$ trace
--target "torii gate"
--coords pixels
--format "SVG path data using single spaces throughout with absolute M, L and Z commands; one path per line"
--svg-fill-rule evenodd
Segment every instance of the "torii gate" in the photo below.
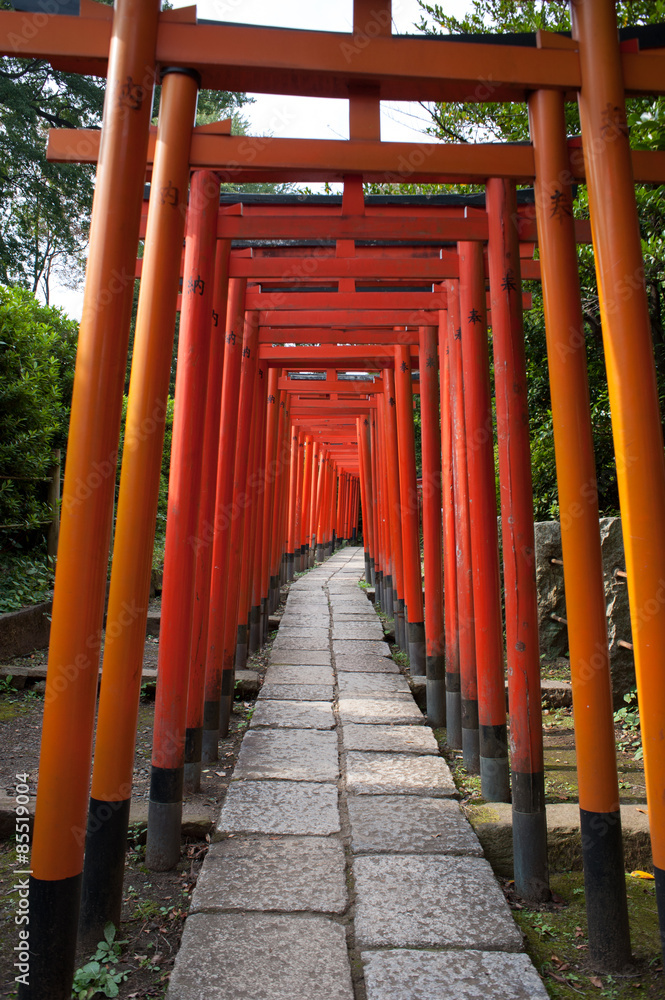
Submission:
M 31 883 L 31 926 L 34 937 L 31 984 L 22 995 L 66 997 L 71 980 L 84 843 L 75 834 L 85 823 L 98 655 L 112 498 L 112 476 L 83 497 L 93 469 L 105 468 L 117 444 L 131 288 L 138 239 L 150 110 L 147 98 L 158 66 L 165 70 L 162 128 L 179 141 L 190 134 L 197 86 L 350 97 L 352 142 L 321 168 L 323 148 L 306 142 L 279 148 L 276 140 L 250 143 L 243 166 L 241 143 L 232 137 L 199 136 L 202 146 L 225 144 L 212 155 L 215 165 L 233 158 L 230 176 L 310 178 L 354 172 L 382 180 L 488 176 L 483 148 L 435 145 L 427 175 L 423 146 L 378 142 L 378 100 L 529 100 L 533 129 L 535 171 L 548 332 L 561 347 L 571 398 L 568 412 L 585 410 L 584 378 L 575 362 L 569 329 L 580 330 L 579 304 L 571 255 L 572 219 L 547 220 L 548 199 L 570 172 L 562 118 L 563 94 L 578 94 L 594 246 L 596 250 L 635 643 L 660 920 L 665 920 L 665 739 L 661 731 L 665 700 L 659 661 L 665 618 L 656 596 L 665 573 L 665 540 L 655 528 L 665 521 L 665 472 L 646 300 L 640 281 L 641 255 L 624 107 L 625 93 L 663 94 L 662 60 L 658 54 L 618 50 L 613 5 L 605 0 L 578 0 L 573 6 L 573 40 L 540 34 L 538 49 L 382 36 L 357 46 L 352 35 L 196 24 L 193 10 L 159 13 L 157 1 L 119 0 L 114 15 L 83 0 L 81 18 L 1 12 L 0 46 L 5 53 L 51 59 L 56 67 L 81 72 L 107 72 L 108 82 L 64 491 L 60 558 L 57 573 Z M 595 512 L 579 503 L 580 487 L 589 482 L 590 448 L 570 437 L 577 464 L 561 459 L 567 426 L 559 416 L 555 429 L 562 507 L 582 508 L 563 541 L 569 605 L 589 606 L 570 595 L 599 590 L 599 565 L 588 528 Z M 509 542 L 517 541 L 515 564 L 506 564 L 506 590 L 510 596 L 528 591 L 530 513 L 505 468 L 528 469 L 528 440 L 519 419 L 526 415 L 509 393 L 497 400 L 505 517 L 515 521 Z M 570 621 L 574 693 L 595 692 L 577 723 L 580 764 L 594 759 L 589 747 L 608 736 L 608 695 L 594 656 L 602 608 L 598 604 L 592 623 Z M 579 774 L 583 832 L 607 871 L 620 861 L 615 787 L 610 772 Z M 489 258 L 496 359 L 507 366 L 520 357 L 518 303 L 506 274 L 506 232 L 490 228 L 487 235 L 499 250 Z M 589 901 L 590 917 L 603 915 L 605 940 L 590 941 L 598 956 L 622 964 L 629 950 L 617 885 L 603 884 Z M 514 773 L 515 825 L 541 842 L 543 811 L 528 768 Z M 171 209 L 183 206 L 190 164 L 189 150 L 174 150 L 152 180 Z M 513 151 L 495 147 L 488 196 L 499 220 L 512 207 L 510 187 L 501 178 L 522 176 Z M 154 810 L 171 833 L 178 821 L 174 798 L 183 768 L 169 765 L 155 771 Z M 143 281 L 164 290 L 162 319 L 174 316 L 180 260 L 156 259 Z M 533 656 L 533 634 L 525 639 L 513 614 L 507 618 L 509 653 L 521 664 Z M 148 236 L 179 248 L 185 219 L 175 210 Z M 249 386 L 257 359 L 246 355 L 238 400 L 240 419 L 251 422 Z M 192 428 L 203 426 L 202 401 L 192 394 L 195 384 L 184 368 L 180 380 L 191 403 Z M 356 37 L 372 17 L 371 9 L 389 7 L 357 0 L 354 13 Z M 354 239 L 378 225 L 345 226 L 343 220 L 331 230 L 338 239 Z M 248 351 L 258 346 L 256 316 L 250 311 L 245 329 Z M 186 584 L 193 584 L 193 564 L 183 560 L 170 568 Z M 193 440 L 183 430 L 173 434 L 176 456 L 185 453 Z M 241 219 L 227 223 L 226 238 L 247 232 Z M 178 678 L 164 675 L 163 691 L 180 689 Z M 167 832 L 162 848 L 171 849 L 172 835 Z M 266 168 L 261 151 L 272 147 Z M 191 525 L 192 511 L 177 515 Z M 198 339 L 203 359 L 210 347 Z M 484 80 L 473 74 L 483 64 Z M 113 599 L 122 600 L 121 582 Z

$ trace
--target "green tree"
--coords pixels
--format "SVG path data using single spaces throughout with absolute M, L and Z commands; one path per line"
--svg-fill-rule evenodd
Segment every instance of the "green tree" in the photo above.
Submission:
M 61 310 L 39 304 L 28 290 L 0 287 L 0 524 L 3 528 L 0 544 L 18 540 L 16 535 L 7 532 L 7 526 L 14 525 L 19 532 L 35 529 L 50 519 L 44 484 L 53 461 L 52 450 L 66 445 L 78 327 Z

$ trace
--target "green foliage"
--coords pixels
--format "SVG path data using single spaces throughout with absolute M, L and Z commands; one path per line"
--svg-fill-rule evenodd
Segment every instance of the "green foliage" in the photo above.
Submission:
M 53 461 L 52 449 L 65 445 L 68 425 L 78 327 L 59 310 L 39 305 L 29 291 L 0 287 L 0 525 L 19 525 L 29 530 L 50 519 L 44 481 L 50 478 Z
M 5 553 L 0 552 L 0 614 L 17 610 L 30 604 L 49 600 L 52 593 L 55 569 L 53 560 L 47 556 Z
M 121 945 L 127 943 L 115 940 L 116 930 L 113 924 L 108 922 L 104 930 L 104 940 L 99 942 L 96 951 L 91 960 L 75 972 L 72 995 L 80 1000 L 89 1000 L 99 994 L 109 998 L 117 997 L 119 993 L 119 984 L 127 980 L 128 972 L 116 969 L 121 951 Z
M 632 688 L 623 698 L 625 704 L 614 713 L 614 721 L 622 732 L 616 746 L 621 750 L 636 750 L 632 759 L 639 760 L 643 759 L 643 749 L 641 745 L 641 737 L 640 718 L 636 688 Z

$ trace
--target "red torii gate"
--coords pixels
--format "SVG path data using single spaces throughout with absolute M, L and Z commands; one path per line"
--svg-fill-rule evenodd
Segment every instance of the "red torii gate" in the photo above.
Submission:
M 98 649 L 111 496 L 107 481 L 84 499 L 79 486 L 114 453 L 131 293 L 117 288 L 119 277 L 134 272 L 150 108 L 145 97 L 157 64 L 174 71 L 164 77 L 162 128 L 174 141 L 190 134 L 197 85 L 350 97 L 353 148 L 367 158 L 362 162 L 342 153 L 335 176 L 354 171 L 382 179 L 421 179 L 422 147 L 395 148 L 376 142 L 379 99 L 524 100 L 530 95 L 534 143 L 548 332 L 565 352 L 567 383 L 577 386 L 568 406 L 588 423 L 583 370 L 575 364 L 569 330 L 581 327 L 574 271 L 573 218 L 548 222 L 545 208 L 554 185 L 570 175 L 562 123 L 563 94 L 578 94 L 602 302 L 631 604 L 636 621 L 635 648 L 658 896 L 665 895 L 665 740 L 660 729 L 665 700 L 657 659 L 665 629 L 662 610 L 650 611 L 665 573 L 665 540 L 651 531 L 665 516 L 665 473 L 645 296 L 638 280 L 627 303 L 621 291 L 640 268 L 640 246 L 634 206 L 632 165 L 623 110 L 625 93 L 663 93 L 659 55 L 618 51 L 613 5 L 603 0 L 581 0 L 573 6 L 573 40 L 539 34 L 539 49 L 378 37 L 354 53 L 352 37 L 331 33 L 278 32 L 272 30 L 195 24 L 192 10 L 159 15 L 156 3 L 119 0 L 113 19 L 85 0 L 81 19 L 55 16 L 38 25 L 19 13 L 3 12 L 0 21 L 2 51 L 50 59 L 57 67 L 87 73 L 108 70 L 108 87 L 65 485 L 61 557 L 57 576 L 31 886 L 33 930 L 43 949 L 33 955 L 31 996 L 64 997 L 69 992 L 82 855 L 80 831 L 86 805 Z M 609 869 L 620 860 L 615 781 L 605 768 L 600 775 L 581 768 L 593 760 L 592 743 L 611 739 L 604 663 L 594 668 L 595 642 L 602 631 L 599 603 L 590 617 L 588 593 L 598 594 L 598 562 L 592 538 L 593 501 L 563 537 L 567 584 L 593 622 L 569 619 L 574 691 L 594 690 L 577 720 L 583 833 Z M 497 169 L 487 191 L 498 227 L 488 227 L 495 363 L 520 366 L 520 305 L 506 267 L 507 254 L 518 260 L 515 237 L 499 224 L 514 209 L 510 187 L 500 177 L 521 176 L 512 156 L 495 150 Z M 509 540 L 518 542 L 516 563 L 507 567 L 507 594 L 528 593 L 530 511 L 507 466 L 528 477 L 528 444 L 524 428 L 524 386 L 517 377 L 498 402 L 504 521 L 514 520 Z M 590 930 L 603 926 L 604 936 L 590 940 L 597 958 L 621 964 L 627 953 L 624 913 L 617 887 L 589 883 Z M 182 773 L 177 751 L 153 772 L 153 853 L 170 855 L 178 814 L 176 794 Z M 174 453 L 188 464 L 174 465 L 174 493 L 185 468 L 197 482 L 201 460 L 192 447 L 206 420 L 192 365 L 184 363 L 178 375 L 191 423 L 174 431 Z M 235 179 L 283 171 L 316 179 L 313 145 L 279 147 L 262 165 L 260 141 L 246 151 L 251 163 L 232 168 Z M 538 771 L 513 760 L 516 844 L 542 840 L 543 810 L 531 782 Z M 258 318 L 250 311 L 243 334 L 236 413 L 248 441 L 258 350 Z M 183 205 L 190 155 L 175 142 L 161 169 L 154 163 L 153 184 L 173 209 Z M 156 256 L 143 284 L 164 294 L 151 322 L 174 318 L 180 260 Z M 575 462 L 562 460 L 560 478 L 562 507 L 576 504 L 581 483 L 589 482 L 590 435 L 583 420 L 584 445 L 570 437 Z M 478 176 L 484 150 L 435 147 L 447 164 L 432 163 L 432 176 Z M 145 241 L 179 248 L 185 221 L 178 212 L 162 212 Z M 196 318 L 201 303 L 190 298 L 182 322 L 201 367 L 209 356 L 208 332 Z M 112 584 L 113 601 L 120 602 L 131 559 L 146 564 L 145 546 L 131 550 L 131 531 L 119 548 Z M 509 654 L 524 665 L 533 658 L 533 636 L 523 636 L 515 616 L 507 616 Z M 351 225 L 342 219 L 329 230 L 334 238 L 349 240 L 390 228 L 378 220 Z M 515 852 L 522 887 L 534 894 L 542 860 Z M 148 400 L 151 356 L 150 344 L 144 358 L 136 357 L 136 399 Z M 196 523 L 193 500 L 170 519 L 173 539 Z M 181 679 L 164 671 L 160 709 L 167 717 L 166 692 L 173 696 L 176 724 Z M 181 553 L 169 569 L 185 588 L 193 584 L 193 562 Z M 202 135 L 196 140 L 211 147 L 223 142 L 224 157 L 243 152 L 230 136 Z M 146 482 L 123 471 L 122 507 Z M 245 220 L 224 219 L 224 240 L 252 232 Z M 567 427 L 562 412 L 555 420 L 558 461 Z M 452 222 L 439 231 L 458 241 L 472 238 Z M 141 402 L 134 402 L 128 430 L 140 433 Z M 472 76 L 479 57 L 495 86 Z M 247 474 L 248 455 L 239 449 L 234 474 Z M 369 4 L 356 2 L 356 26 L 369 14 Z M 218 201 L 206 232 L 215 239 Z M 180 635 L 170 652 L 188 655 Z M 455 341 L 455 301 L 448 321 Z M 88 554 L 83 574 L 75 554 Z M 102 398 L 96 376 L 105 371 Z M 550 355 L 552 377 L 562 378 Z M 280 222 L 271 233 L 288 232 Z M 124 799 L 116 814 L 123 821 Z M 184 275 L 196 282 L 191 266 Z

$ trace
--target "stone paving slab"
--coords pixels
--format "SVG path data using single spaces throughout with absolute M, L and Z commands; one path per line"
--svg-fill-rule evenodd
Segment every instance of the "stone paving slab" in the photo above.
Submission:
M 321 623 L 325 623 L 326 629 L 329 613 L 328 609 L 321 609 L 323 610 L 308 613 L 294 612 L 289 611 L 284 613 L 280 621 L 280 629 L 294 627 L 299 629 L 306 628 L 318 628 L 322 627 Z
M 265 727 L 272 727 L 327 730 L 334 728 L 335 722 L 332 707 L 329 702 L 317 701 L 309 701 L 263 700 L 257 702 L 250 724 L 250 728 Z
M 336 666 L 338 673 L 347 672 L 358 672 L 365 673 L 370 672 L 389 673 L 396 674 L 400 672 L 398 667 L 392 659 L 384 656 L 379 656 L 375 654 L 345 654 L 336 654 Z
M 333 733 L 315 730 L 288 729 L 284 730 L 251 730 L 244 735 L 231 781 L 266 779 L 325 782 L 338 780 L 339 772 L 337 736 Z
M 270 663 L 293 665 L 331 665 L 331 656 L 329 651 L 318 651 L 273 649 L 270 655 Z
M 325 783 L 282 781 L 245 781 L 232 783 L 229 787 L 217 827 L 218 833 L 255 833 L 295 835 L 327 835 L 339 832 L 338 791 L 335 784 Z
M 187 918 L 179 955 L 171 977 L 167 995 L 168 1000 L 292 1000 L 308 998 L 319 1000 L 354 1000 L 344 928 L 324 916 L 252 914 L 196 914 Z
M 397 693 L 411 695 L 408 683 L 400 673 L 379 673 L 345 672 L 340 675 L 338 680 L 340 696 L 361 696 L 377 697 L 387 694 L 393 694 Z
M 349 816 L 352 829 L 352 853 L 416 853 L 482 856 L 482 848 L 468 821 L 461 811 L 457 801 L 442 798 L 420 797 L 410 800 L 406 809 L 403 797 L 392 795 L 361 795 L 348 797 Z
M 407 795 L 422 795 L 436 797 L 457 795 L 457 791 L 447 764 L 442 758 L 431 755 L 419 757 L 409 755 L 388 753 L 362 753 L 350 750 L 346 757 L 347 775 L 347 788 L 350 793 L 357 795 L 377 795 L 384 794 Z
M 333 697 L 333 685 L 311 684 L 294 685 L 278 683 L 264 683 L 257 699 L 297 701 L 326 701 L 331 702 Z
M 370 610 L 369 612 L 363 608 L 356 610 L 348 610 L 338 611 L 333 608 L 333 619 L 335 623 L 347 621 L 352 624 L 357 623 L 372 623 L 376 621 L 376 613 Z
M 190 912 L 230 910 L 273 910 L 342 913 L 347 905 L 346 879 L 344 849 L 340 840 L 322 837 L 277 838 L 243 837 L 224 840 L 211 845 L 193 895 Z
M 388 645 L 385 641 L 358 640 L 350 640 L 337 640 L 333 641 L 333 652 L 336 657 L 350 655 L 376 655 L 390 657 L 390 649 Z
M 322 651 L 327 652 L 329 648 L 329 640 L 327 636 L 321 637 L 295 636 L 279 633 L 273 644 L 273 651 L 294 650 L 311 651 Z
M 326 623 L 326 627 L 316 626 L 309 627 L 291 626 L 288 624 L 281 624 L 276 641 L 280 639 L 289 638 L 302 639 L 300 638 L 318 639 L 327 649 L 329 638 L 329 629 Z
M 434 856 L 389 856 L 355 857 L 353 864 L 356 893 L 356 942 L 359 947 L 460 947 L 515 952 L 522 948 L 522 937 L 488 863 L 482 858 Z
M 332 685 L 334 681 L 334 676 L 332 668 L 327 666 L 301 665 L 283 665 L 273 664 L 268 667 L 265 675 L 264 682 L 270 684 L 323 684 Z
M 410 726 L 345 724 L 342 729 L 344 746 L 346 750 L 366 751 L 438 755 L 439 750 L 438 744 L 430 728 L 426 726 Z
M 334 641 L 358 640 L 383 641 L 384 632 L 378 621 L 372 624 L 363 624 L 355 625 L 347 623 L 343 623 L 334 625 L 333 630 L 332 637 Z
M 378 953 L 361 952 L 368 1000 L 432 1000 L 444 997 L 448 1000 L 547 1000 L 548 994 L 527 955 L 473 950 L 446 952 L 387 950 Z
M 413 700 L 412 696 L 396 695 L 382 698 L 339 697 L 339 713 L 342 723 L 375 724 L 424 724 L 426 720 Z

